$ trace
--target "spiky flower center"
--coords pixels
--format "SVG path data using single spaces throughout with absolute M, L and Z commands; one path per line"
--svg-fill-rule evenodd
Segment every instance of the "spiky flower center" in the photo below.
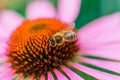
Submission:
M 62 45 L 53 47 L 49 44 L 49 39 L 56 33 L 62 30 L 74 30 L 69 25 L 61 22 L 61 21 L 54 19 L 37 19 L 39 20 L 35 20 L 29 21 L 31 20 L 26 20 L 23 24 L 16 29 L 11 36 L 10 40 L 8 43 L 9 47 L 8 51 L 9 55 L 8 53 L 9 60 L 7 61 L 9 62 L 13 65 L 10 67 L 16 71 L 16 74 L 21 74 L 25 77 L 31 77 L 31 76 L 35 78 L 39 77 L 43 74 L 45 74 L 49 71 L 54 70 L 52 69 L 57 68 L 61 65 L 67 62 L 68 60 L 73 58 L 75 52 L 77 52 L 78 48 L 77 49 L 75 42 L 77 41 L 65 43 L 66 44 Z

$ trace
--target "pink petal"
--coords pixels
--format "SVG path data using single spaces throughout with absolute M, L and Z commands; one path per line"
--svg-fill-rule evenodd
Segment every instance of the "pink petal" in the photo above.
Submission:
M 102 72 L 92 69 L 86 67 L 75 63 L 71 63 L 71 67 L 72 66 L 78 69 L 79 70 L 84 72 L 92 76 L 97 78 L 99 80 L 120 80 L 120 77 L 113 75 Z
M 2 62 L 6 62 L 8 59 L 9 58 L 5 55 L 0 55 L 0 64 Z
M 0 42 L 2 38 L 2 40 L 7 40 L 13 31 L 14 30 L 19 26 L 17 25 L 20 25 L 22 23 L 23 19 L 20 15 L 13 11 L 7 10 L 3 10 L 5 11 L 0 12 Z
M 2 73 L 0 73 L 0 80 L 12 80 L 12 78 L 13 78 L 15 73 L 13 72 L 15 71 L 9 70 L 11 69 L 7 70 L 3 69 L 6 70 Z
M 5 54 L 6 50 L 8 47 L 6 43 L 7 42 L 0 41 L 0 55 L 6 55 Z M 0 57 L 1 59 L 1 56 Z
M 40 80 L 45 80 L 45 76 L 43 74 L 40 78 Z
M 1 76 L 0 80 L 12 80 L 14 77 L 15 73 L 12 71 L 11 71 L 7 73 L 2 77 Z
M 52 72 L 48 72 L 48 80 L 54 80 L 54 78 L 51 73 Z
M 65 66 L 61 66 L 61 67 L 65 73 L 69 76 L 71 80 L 85 80 L 82 78 L 78 75 L 66 67 Z
M 32 2 L 28 4 L 26 12 L 26 15 L 28 19 L 32 19 L 43 18 L 52 18 L 56 16 L 56 12 L 54 6 L 47 0 L 40 0 L 42 1 L 35 0 L 37 1 L 32 1 Z
M 11 65 L 12 64 L 6 63 L 2 65 L 0 65 L 0 73 L 2 73 L 9 70 Z M 4 71 L 4 69 L 5 69 L 5 70 Z
M 81 60 L 90 64 L 104 68 L 110 70 L 117 72 L 119 72 L 120 74 L 120 62 L 115 62 L 102 60 L 96 60 L 92 59 L 80 58 L 80 62 Z M 101 64 L 102 64 L 102 65 L 101 66 Z M 116 68 L 116 66 L 117 66 L 117 67 Z
M 81 48 L 80 52 L 86 54 L 94 55 L 103 57 L 115 59 L 119 59 L 120 61 L 120 56 L 119 58 L 120 54 L 120 13 L 114 13 L 116 14 L 109 15 L 96 20 L 90 23 L 84 27 L 80 30 L 79 29 L 78 34 L 79 42 L 78 42 L 80 45 L 80 50 Z
M 67 78 L 60 72 L 56 69 L 54 71 L 58 79 L 59 80 L 67 80 Z
M 71 24 L 75 21 L 78 15 L 80 7 L 81 1 L 82 0 L 59 0 L 58 11 L 58 18 L 63 21 Z

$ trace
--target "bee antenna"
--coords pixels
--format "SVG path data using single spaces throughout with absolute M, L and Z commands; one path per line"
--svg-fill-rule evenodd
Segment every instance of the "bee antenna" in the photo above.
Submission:
M 72 23 L 72 25 L 71 25 L 74 29 L 75 27 L 75 23 Z

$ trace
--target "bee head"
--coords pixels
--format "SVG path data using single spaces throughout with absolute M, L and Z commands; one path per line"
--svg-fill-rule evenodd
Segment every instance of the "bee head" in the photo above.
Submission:
M 64 40 L 63 35 L 59 34 L 55 34 L 57 35 L 52 36 L 49 41 L 51 46 L 54 47 L 56 46 L 60 46 L 64 44 Z
M 56 42 L 56 43 L 60 43 L 62 41 L 63 37 L 59 35 L 58 35 L 54 37 Z
M 53 37 L 49 39 L 49 42 L 52 47 L 55 47 L 56 45 L 56 43 Z

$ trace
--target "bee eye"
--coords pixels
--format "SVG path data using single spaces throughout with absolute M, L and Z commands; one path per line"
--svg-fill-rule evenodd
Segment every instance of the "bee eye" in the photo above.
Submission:
M 51 39 L 49 41 L 51 46 L 55 46 L 55 42 L 53 38 L 49 38 Z
M 62 36 L 55 36 L 56 43 L 60 43 L 62 40 Z

